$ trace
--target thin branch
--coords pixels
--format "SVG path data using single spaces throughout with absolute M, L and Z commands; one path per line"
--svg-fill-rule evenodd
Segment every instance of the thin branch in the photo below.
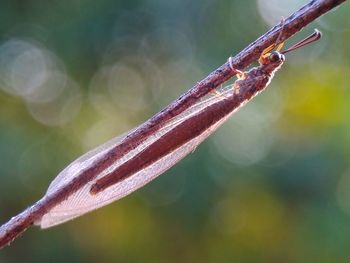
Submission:
M 217 69 L 164 109 L 127 136 L 121 144 L 115 150 L 122 154 L 142 141 L 145 137 L 161 128 L 170 119 L 179 114 L 195 103 L 201 98 L 220 85 L 235 75 L 227 62 Z M 17 237 L 52 208 L 68 197 L 73 191 L 66 187 L 56 195 L 41 199 L 36 203 L 0 227 L 0 248 L 3 248 Z M 284 41 L 325 13 L 347 0 L 313 0 L 284 20 L 283 33 L 280 40 Z M 258 59 L 263 50 L 275 42 L 281 30 L 281 22 L 248 46 L 231 60 L 233 67 L 237 69 L 242 70 Z M 97 169 L 103 169 L 109 165 L 109 160 L 102 159 Z M 96 167 L 94 171 L 89 170 L 85 171 L 87 179 L 92 173 L 96 174 Z M 74 184 L 85 184 L 85 180 Z

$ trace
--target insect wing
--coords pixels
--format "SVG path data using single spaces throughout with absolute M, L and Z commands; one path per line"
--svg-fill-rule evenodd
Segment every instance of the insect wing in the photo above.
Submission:
M 143 186 L 174 165 L 191 152 L 205 139 L 223 123 L 229 116 L 226 116 L 201 134 L 152 164 L 144 169 L 94 195 L 90 193 L 91 186 L 98 180 L 115 169 L 127 160 L 117 160 L 112 169 L 108 168 L 101 173 L 93 180 L 82 187 L 58 205 L 54 207 L 39 220 L 34 223 L 42 228 L 46 228 L 60 224 L 93 210 L 106 205 L 129 194 Z M 125 136 L 114 139 L 91 151 L 79 158 L 62 171 L 51 184 L 46 195 L 52 194 L 71 181 L 74 177 L 78 176 L 81 170 L 91 165 L 99 158 L 105 154 L 126 137 Z M 129 154 L 131 157 L 165 134 L 190 117 L 205 109 L 207 106 L 227 98 L 224 96 L 216 95 L 198 103 L 183 113 L 176 117 L 164 127 L 134 150 L 135 154 Z

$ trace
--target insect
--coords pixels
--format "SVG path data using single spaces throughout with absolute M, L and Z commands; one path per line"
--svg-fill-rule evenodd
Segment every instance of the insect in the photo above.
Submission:
M 121 136 L 110 141 L 78 158 L 60 173 L 52 182 L 43 198 L 0 228 L 0 247 L 4 246 L 28 227 L 33 224 L 46 228 L 60 224 L 115 201 L 129 194 L 143 186 L 174 165 L 192 151 L 211 134 L 235 112 L 248 101 L 266 88 L 277 70 L 281 67 L 285 60 L 284 54 L 318 40 L 321 36 L 320 32 L 316 30 L 313 34 L 281 53 L 283 43 L 279 43 L 279 36 L 276 42 L 262 52 L 259 61 L 260 65 L 247 72 L 242 72 L 233 68 L 231 58 L 229 58 L 229 63 L 232 70 L 238 73 L 238 80 L 230 87 L 198 102 L 183 112 L 167 121 L 163 126 L 154 133 L 144 135 L 143 139 L 128 145 L 122 143 L 129 135 Z M 8 230 L 8 225 L 12 225 L 12 230 Z

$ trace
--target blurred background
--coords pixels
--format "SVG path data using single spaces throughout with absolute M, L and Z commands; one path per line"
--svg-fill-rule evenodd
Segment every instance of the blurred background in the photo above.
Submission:
M 268 89 L 234 116 L 191 155 L 144 188 L 117 202 L 70 222 L 45 231 L 33 228 L 0 253 L 0 262 L 175 262 L 350 262 L 350 123 L 349 112 L 350 36 L 349 3 L 318 20 L 286 44 L 294 43 L 309 34 L 315 26 L 325 34 L 321 41 L 290 54 Z M 166 1 L 154 0 L 124 1 L 103 0 L 99 1 L 44 1 L 34 0 L 20 1 L 2 0 L 0 6 L 0 217 L 1 224 L 39 199 L 58 172 L 84 152 L 140 124 L 164 107 L 271 27 L 308 1 L 266 0 L 247 1 L 229 0 Z

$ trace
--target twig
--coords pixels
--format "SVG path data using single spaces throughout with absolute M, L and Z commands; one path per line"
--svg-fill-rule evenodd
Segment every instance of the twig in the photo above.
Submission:
M 118 147 L 117 152 L 122 154 L 130 148 L 141 142 L 145 137 L 161 128 L 170 119 L 179 114 L 224 82 L 233 77 L 236 73 L 232 71 L 228 62 L 221 66 L 164 109 L 142 125 L 136 130 L 130 133 Z M 65 188 L 55 196 L 42 199 L 0 227 L 0 248 L 3 248 L 23 232 L 37 220 L 41 218 L 45 213 L 68 197 L 71 192 L 70 188 Z M 283 41 L 289 38 L 297 32 L 320 16 L 347 0 L 315 0 L 310 2 L 292 15 L 285 19 L 283 27 L 283 33 L 279 41 Z M 231 60 L 233 68 L 242 70 L 258 59 L 263 50 L 275 42 L 281 30 L 281 22 L 248 46 Z M 102 159 L 98 169 L 102 170 L 109 165 L 109 160 Z M 88 169 L 84 172 L 87 178 L 92 174 L 96 174 L 96 167 L 94 171 Z M 73 182 L 76 184 L 82 184 L 86 183 L 85 181 Z

